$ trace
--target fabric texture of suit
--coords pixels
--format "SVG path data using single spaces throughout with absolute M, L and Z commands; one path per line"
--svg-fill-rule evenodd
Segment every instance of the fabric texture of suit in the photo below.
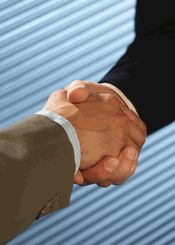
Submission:
M 169 123 L 175 119 L 175 114 L 173 109 L 174 85 L 175 75 L 174 71 L 175 57 L 175 16 L 174 1 L 172 0 L 167 1 L 161 0 L 138 0 L 136 13 L 135 24 L 136 36 L 132 44 L 128 47 L 127 51 L 105 76 L 98 83 L 110 83 L 116 86 L 129 98 L 136 108 L 140 116 L 147 126 L 148 133 L 150 133 Z
M 73 179 L 75 168 L 73 148 L 63 127 L 55 122 L 44 116 L 40 115 L 33 115 L 19 122 L 8 128 L 0 132 L 0 193 L 1 199 L 0 208 L 0 244 L 6 242 L 11 239 L 30 225 L 38 218 L 46 215 L 61 208 L 66 207 L 69 203 L 73 185 Z

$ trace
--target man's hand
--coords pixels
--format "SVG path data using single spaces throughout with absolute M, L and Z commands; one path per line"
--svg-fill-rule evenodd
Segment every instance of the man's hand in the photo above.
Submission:
M 117 128 L 115 132 L 116 141 L 115 145 L 110 144 L 111 150 L 115 148 L 119 147 L 122 151 L 118 151 L 118 156 L 115 154 L 115 158 L 105 157 L 99 161 L 96 165 L 85 170 L 78 171 L 74 179 L 74 183 L 81 185 L 96 183 L 101 186 L 106 187 L 112 184 L 121 184 L 129 177 L 133 174 L 136 168 L 138 160 L 138 156 L 145 141 L 146 137 L 146 126 L 138 116 L 127 107 L 123 101 L 114 91 L 107 87 L 101 84 L 84 81 L 76 80 L 64 88 L 67 92 L 67 97 L 70 102 L 75 103 L 85 102 L 88 99 L 89 95 L 96 94 L 110 94 L 114 96 L 117 102 L 115 105 L 116 112 L 116 116 L 118 120 L 113 120 L 113 126 Z M 115 171 L 110 172 L 107 166 L 113 162 L 117 163 L 118 168 L 115 168 Z M 123 149 L 118 146 L 122 145 L 123 143 Z M 130 165 L 130 172 L 128 172 L 129 167 Z M 107 119 L 110 121 L 110 118 Z M 97 123 L 100 125 L 100 122 Z
M 99 94 L 89 95 L 88 99 L 82 103 L 72 103 L 67 100 L 67 92 L 64 90 L 59 90 L 51 94 L 44 108 L 45 109 L 56 113 L 63 116 L 72 123 L 75 128 L 78 135 L 80 141 L 81 151 L 81 163 L 80 170 L 86 169 L 96 164 L 102 157 L 107 156 L 112 156 L 117 157 L 126 143 L 124 138 L 126 134 L 124 128 L 122 130 L 123 125 L 125 125 L 126 117 L 119 106 L 117 101 L 114 95 L 106 94 Z M 134 127 L 131 122 L 127 122 L 127 127 Z M 126 139 L 128 140 L 132 141 L 132 139 Z

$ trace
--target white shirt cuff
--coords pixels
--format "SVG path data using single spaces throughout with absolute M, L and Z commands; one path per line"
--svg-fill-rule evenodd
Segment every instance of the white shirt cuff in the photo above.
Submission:
M 107 83 L 101 83 L 101 85 L 103 85 L 107 87 L 108 87 L 114 91 L 119 95 L 129 108 L 131 110 L 137 114 L 138 116 L 138 114 L 135 107 L 134 106 L 131 102 L 124 94 L 124 93 L 115 86 L 111 84 Z
M 80 148 L 80 143 L 76 131 L 71 123 L 67 119 L 62 116 L 50 111 L 45 110 L 41 110 L 37 112 L 34 114 L 38 114 L 43 115 L 49 118 L 62 126 L 66 132 L 71 143 L 73 147 L 74 151 L 75 168 L 75 172 L 74 174 L 75 176 L 80 166 L 81 153 Z

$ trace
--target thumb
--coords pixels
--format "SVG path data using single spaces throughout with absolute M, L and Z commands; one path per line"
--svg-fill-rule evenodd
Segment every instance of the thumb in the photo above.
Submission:
M 70 84 L 64 88 L 67 92 L 67 98 L 70 102 L 75 103 L 79 103 L 85 101 L 88 97 L 89 96 L 89 92 L 85 85 L 82 81 L 78 80 L 73 81 L 71 84 Z

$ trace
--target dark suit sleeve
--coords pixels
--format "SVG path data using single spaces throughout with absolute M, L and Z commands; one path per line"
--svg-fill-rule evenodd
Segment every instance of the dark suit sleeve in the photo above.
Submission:
M 30 225 L 38 218 L 64 207 L 66 207 L 69 203 L 73 185 L 73 179 L 75 168 L 73 148 L 63 127 L 46 117 L 41 115 L 33 115 L 7 129 L 0 131 L 0 217 L 0 243 L 11 239 Z
M 152 13 L 151 6 L 153 9 L 152 3 L 147 7 L 148 1 L 139 1 L 138 4 L 136 18 L 136 36 L 132 44 L 128 48 L 126 52 L 114 66 L 98 83 L 110 83 L 121 89 L 124 94 L 129 98 L 136 108 L 140 116 L 147 126 L 148 134 L 169 123 L 175 119 L 175 115 L 173 107 L 174 86 L 175 76 L 175 21 L 167 21 L 169 17 L 168 13 L 172 12 L 171 7 L 166 4 L 166 12 L 162 9 L 156 17 L 156 11 L 154 11 L 154 16 Z M 154 7 L 158 10 L 158 4 Z M 151 25 L 149 18 L 152 22 Z

